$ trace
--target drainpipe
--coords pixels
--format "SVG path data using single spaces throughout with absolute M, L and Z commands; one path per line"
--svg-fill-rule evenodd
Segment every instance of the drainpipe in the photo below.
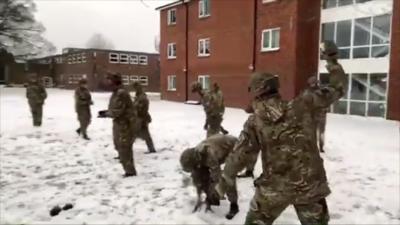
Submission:
M 185 76 L 185 101 L 188 101 L 189 99 L 189 89 L 188 91 L 189 82 L 188 80 L 189 78 L 188 70 L 189 72 L 188 46 L 188 40 L 189 36 L 188 32 L 189 26 L 189 9 L 188 2 L 184 2 L 185 8 L 186 19 L 185 30 L 185 66 L 184 70 Z
M 257 4 L 258 0 L 254 0 L 253 18 L 253 47 L 252 51 L 253 51 L 252 63 L 252 67 L 250 68 L 253 73 L 256 69 L 256 63 L 257 51 L 256 47 L 257 43 L 256 44 L 257 38 L 257 12 L 258 8 Z

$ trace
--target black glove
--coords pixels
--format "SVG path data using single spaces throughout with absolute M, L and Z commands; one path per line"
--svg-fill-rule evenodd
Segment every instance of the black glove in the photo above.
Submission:
M 102 110 L 98 112 L 98 118 L 106 118 L 107 116 L 107 112 L 109 111 L 105 110 Z

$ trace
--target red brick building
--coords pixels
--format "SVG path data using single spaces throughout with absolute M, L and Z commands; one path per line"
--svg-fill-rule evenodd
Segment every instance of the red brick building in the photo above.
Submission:
M 181 0 L 157 8 L 160 12 L 160 42 L 161 88 L 162 98 L 167 100 L 182 101 L 197 99 L 190 91 L 189 87 L 192 82 L 198 80 L 207 88 L 213 82 L 217 82 L 224 93 L 226 105 L 236 107 L 244 107 L 248 102 L 247 85 L 250 74 L 256 71 L 266 71 L 279 75 L 281 82 L 281 93 L 285 99 L 291 99 L 305 87 L 307 78 L 320 72 L 322 67 L 319 58 L 320 30 L 324 13 L 323 6 L 334 1 L 338 6 L 337 0 L 244 0 Z M 383 107 L 388 107 L 387 114 L 389 118 L 397 118 L 400 113 L 398 103 L 393 103 L 393 97 L 388 97 Z M 357 7 L 361 4 L 371 5 L 380 0 L 346 0 Z M 391 80 L 400 80 L 399 75 L 390 75 Z M 365 106 L 364 114 L 368 115 L 368 106 Z M 395 31 L 392 40 L 398 40 Z M 349 105 L 346 113 L 352 114 Z M 392 56 L 392 64 L 396 57 Z M 400 28 L 393 26 L 393 30 Z M 395 64 L 390 67 L 395 68 Z
M 148 53 L 110 50 L 96 49 L 84 49 L 68 48 L 63 50 L 63 54 L 59 55 L 55 55 L 43 58 L 30 60 L 23 66 L 24 70 L 22 72 L 20 68 L 9 71 L 9 76 L 8 83 L 18 83 L 22 80 L 26 83 L 26 74 L 31 73 L 35 73 L 39 74 L 44 82 L 50 86 L 54 86 L 58 87 L 71 89 L 76 87 L 80 78 L 86 78 L 90 89 L 96 91 L 106 90 L 105 79 L 108 71 L 117 72 L 121 73 L 124 85 L 128 85 L 135 81 L 139 81 L 143 86 L 146 91 L 153 92 L 159 92 L 160 71 L 159 66 L 159 55 Z

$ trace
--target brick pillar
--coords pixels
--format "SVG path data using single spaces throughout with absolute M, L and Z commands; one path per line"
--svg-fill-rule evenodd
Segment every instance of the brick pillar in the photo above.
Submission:
M 392 27 L 391 50 L 391 54 L 389 78 L 388 106 L 388 110 L 387 117 L 389 119 L 396 120 L 400 121 L 400 0 L 393 0 L 393 8 Z

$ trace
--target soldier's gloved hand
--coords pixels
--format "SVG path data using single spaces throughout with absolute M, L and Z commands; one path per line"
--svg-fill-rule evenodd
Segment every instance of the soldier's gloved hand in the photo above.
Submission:
M 98 112 L 98 118 L 106 118 L 107 116 L 107 112 L 109 111 L 105 110 L 102 110 Z

